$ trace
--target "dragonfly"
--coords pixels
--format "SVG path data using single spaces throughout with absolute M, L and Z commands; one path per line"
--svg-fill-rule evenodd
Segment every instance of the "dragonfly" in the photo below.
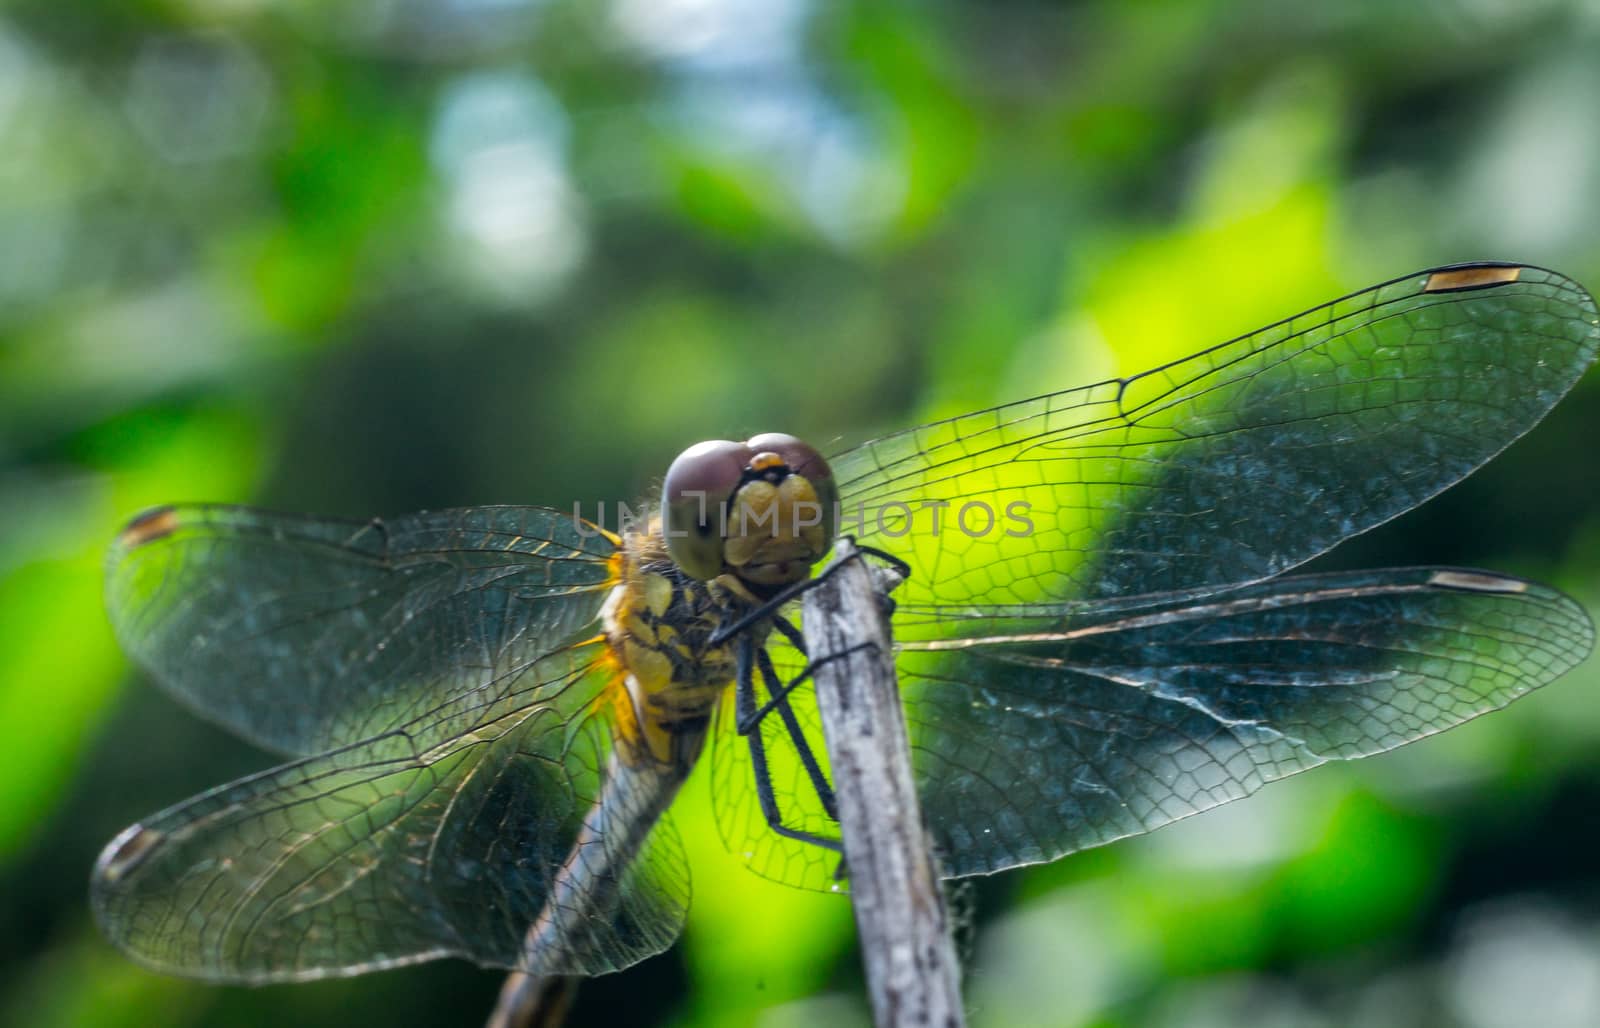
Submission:
M 1290 573 L 1337 544 L 1412 509 L 1468 475 L 1536 424 L 1595 361 L 1600 329 L 1594 298 L 1566 276 L 1530 265 L 1490 262 L 1436 267 L 1370 287 L 1156 369 L 898 431 L 827 458 L 799 439 L 776 433 L 693 445 L 668 468 L 656 516 L 615 531 L 568 511 L 522 506 L 461 509 L 358 522 L 208 505 L 159 507 L 131 521 L 111 546 L 105 589 L 114 630 L 128 654 L 181 703 L 287 760 L 144 818 L 106 846 L 92 872 L 92 906 L 107 937 L 151 969 L 218 982 L 278 982 L 347 975 L 448 956 L 536 975 L 594 975 L 618 970 L 670 947 L 686 920 L 691 874 L 669 807 L 692 767 L 706 759 L 723 841 L 755 872 L 802 887 L 841 889 L 838 828 L 796 604 L 787 602 L 843 533 L 904 563 L 910 574 L 895 593 L 891 629 L 918 790 L 942 872 L 953 879 L 1034 864 L 1164 826 L 1320 764 L 1378 754 L 1493 711 L 1568 671 L 1591 652 L 1595 631 L 1583 607 L 1554 588 L 1492 571 L 1441 567 Z

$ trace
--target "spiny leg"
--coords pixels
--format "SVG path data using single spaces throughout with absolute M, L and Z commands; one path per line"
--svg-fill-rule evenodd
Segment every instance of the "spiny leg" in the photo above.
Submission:
M 793 706 L 789 701 L 788 694 L 811 674 L 809 665 L 793 682 L 785 684 L 781 682 L 767 650 L 763 647 L 758 653 L 759 668 L 771 698 L 770 703 L 775 705 L 826 815 L 833 821 L 838 822 L 837 807 L 833 790 L 822 770 L 796 716 Z
M 758 710 L 755 697 L 754 676 L 754 641 L 748 633 L 740 638 L 737 649 L 736 718 L 739 730 L 748 740 L 758 802 L 768 826 L 779 835 L 818 846 L 836 852 L 842 850 L 839 841 L 787 826 L 783 823 L 773 787 L 759 724 L 764 713 L 771 710 L 776 699 Z
M 828 565 L 816 576 L 791 584 L 761 604 L 730 623 L 720 626 L 711 635 L 708 642 L 712 645 L 717 645 L 744 631 L 754 624 L 766 618 L 773 617 L 786 604 L 821 584 L 842 565 L 839 561 Z M 880 559 L 891 565 L 902 579 L 910 577 L 910 565 L 903 560 L 889 553 L 872 547 L 857 546 L 854 559 L 870 556 Z
M 737 672 L 735 706 L 737 732 L 748 739 L 759 805 L 770 828 L 781 835 L 837 852 L 842 850 L 838 841 L 784 825 L 779 811 L 764 742 L 758 727 L 767 714 L 777 709 L 826 816 L 837 822 L 838 818 L 835 795 L 822 770 L 788 699 L 790 693 L 809 679 L 817 665 L 846 657 L 872 644 L 865 644 L 809 662 L 798 676 L 783 684 L 765 648 L 759 650 L 759 668 L 771 699 L 758 707 L 755 692 L 753 657 L 757 649 L 747 629 L 766 617 L 804 656 L 807 651 L 802 633 L 778 612 L 783 605 L 824 581 L 840 564 L 829 565 L 818 577 L 791 585 L 755 609 L 712 633 L 712 642 L 720 642 L 742 633 L 737 649 Z M 892 554 L 870 547 L 859 547 L 856 554 L 876 557 L 892 565 L 902 579 L 910 575 L 910 566 Z M 842 858 L 834 877 L 845 877 L 845 865 Z M 885 598 L 892 611 L 892 600 Z
M 788 699 L 789 694 L 804 682 L 812 680 L 815 670 L 822 665 L 866 650 L 877 651 L 876 643 L 867 641 L 814 660 L 809 659 L 799 675 L 781 686 L 773 687 L 781 680 L 772 664 L 770 656 L 764 648 L 760 652 L 763 676 L 767 682 L 771 699 L 754 713 L 754 723 L 775 708 L 782 714 L 794 745 L 811 778 L 812 784 L 828 817 L 837 822 L 839 818 L 833 789 L 818 765 L 812 748 L 801 730 Z M 805 644 L 800 632 L 786 618 L 774 617 L 773 624 L 805 655 Z M 842 853 L 833 875 L 835 881 L 842 881 L 848 876 L 847 861 Z
M 740 735 L 750 735 L 758 732 L 760 722 L 774 710 L 780 711 L 787 730 L 827 816 L 834 821 L 838 820 L 836 802 L 832 788 L 821 768 L 788 699 L 790 693 L 811 678 L 816 667 L 834 660 L 841 659 L 862 650 L 875 648 L 872 643 L 865 643 L 811 662 L 796 678 L 780 685 L 781 680 L 765 650 L 759 651 L 758 660 L 763 679 L 767 683 L 770 699 L 758 707 L 754 706 L 754 697 L 737 707 L 736 730 Z
M 809 680 L 815 667 L 847 656 L 863 649 L 873 648 L 871 643 L 866 643 L 809 663 L 803 673 L 772 691 L 772 698 L 758 707 L 753 707 L 748 713 L 747 719 L 742 714 L 737 723 L 738 734 L 745 735 L 758 723 L 781 704 L 786 703 L 789 694 Z M 753 696 L 750 702 L 754 704 Z

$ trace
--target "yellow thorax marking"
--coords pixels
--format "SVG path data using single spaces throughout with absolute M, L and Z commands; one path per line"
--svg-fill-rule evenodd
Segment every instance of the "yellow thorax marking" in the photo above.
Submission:
M 657 532 L 629 535 L 624 544 L 620 579 L 602 609 L 605 634 L 618 667 L 617 681 L 608 689 L 620 736 L 637 753 L 665 763 L 682 759 L 685 749 L 697 751 L 713 707 L 736 673 L 731 645 L 709 646 L 708 638 L 721 623 L 728 604 L 739 602 L 720 585 L 692 580 L 674 571 Z

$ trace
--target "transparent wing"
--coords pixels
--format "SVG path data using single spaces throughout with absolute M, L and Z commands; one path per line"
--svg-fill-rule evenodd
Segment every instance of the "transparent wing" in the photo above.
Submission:
M 490 707 L 474 707 L 470 696 L 388 734 L 231 783 L 169 809 L 124 832 L 99 857 L 92 884 L 93 907 L 107 936 L 141 962 L 160 971 L 222 982 L 262 983 L 352 974 L 446 955 L 541 974 L 595 974 L 618 969 L 665 949 L 679 933 L 688 902 L 687 868 L 676 836 L 667 824 L 655 824 L 682 778 L 682 769 L 631 761 L 613 750 L 608 710 L 615 671 L 599 643 L 546 655 L 519 682 L 511 697 Z M 439 744 L 425 745 L 442 723 L 455 726 Z
M 1594 301 L 1581 287 L 1559 274 L 1527 266 L 1477 265 L 1438 269 L 1387 282 L 1144 374 L 1015 403 L 890 435 L 840 455 L 831 461 L 842 496 L 842 529 L 908 560 L 915 572 L 896 594 L 903 605 L 1096 601 L 1129 594 L 1223 587 L 1280 573 L 1422 502 L 1470 473 L 1535 424 L 1594 361 L 1600 330 Z
M 1253 792 L 1263 784 L 1322 763 L 1383 752 L 1498 708 L 1574 667 L 1593 647 L 1594 629 L 1579 604 L 1546 586 L 1485 572 L 1421 568 L 1283 578 L 1223 593 L 1144 596 L 1090 608 L 992 610 L 962 618 L 942 611 L 934 625 L 903 609 L 897 616 L 898 667 L 924 812 L 952 878 L 1038 862 L 1154 828 Z
M 756 773 L 747 740 L 737 734 L 733 688 L 726 690 L 716 714 L 710 756 L 713 807 L 723 843 L 752 871 L 776 882 L 825 891 L 848 892 L 848 881 L 838 878 L 839 855 L 819 846 L 784 837 L 768 827 L 754 785 Z M 825 811 L 787 725 L 776 711 L 761 720 L 758 731 L 775 797 L 785 825 L 825 838 L 839 839 L 839 826 Z M 790 708 L 803 740 L 823 774 L 831 777 L 814 689 L 809 680 L 789 694 Z M 806 667 L 805 657 L 775 632 L 766 645 L 779 680 L 792 682 Z M 758 688 L 758 702 L 766 702 L 770 697 L 764 685 Z
M 125 650 L 183 702 L 248 739 L 281 752 L 305 756 L 366 739 L 411 721 L 462 693 L 480 693 L 480 703 L 492 703 L 516 671 L 581 633 L 597 632 L 596 615 L 614 578 L 615 540 L 569 514 L 541 508 L 493 507 L 424 513 L 384 521 L 350 522 L 219 506 L 158 507 L 128 525 L 107 556 L 106 596 L 113 626 Z

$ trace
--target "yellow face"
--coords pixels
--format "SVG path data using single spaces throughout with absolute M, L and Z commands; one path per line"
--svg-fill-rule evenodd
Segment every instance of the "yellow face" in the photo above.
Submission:
M 770 432 L 742 442 L 720 440 L 695 444 L 678 457 L 669 468 L 664 485 L 662 525 L 668 551 L 680 570 L 701 581 L 729 573 L 748 585 L 768 589 L 804 579 L 831 545 L 837 524 L 837 494 L 828 464 L 815 450 L 795 437 Z

